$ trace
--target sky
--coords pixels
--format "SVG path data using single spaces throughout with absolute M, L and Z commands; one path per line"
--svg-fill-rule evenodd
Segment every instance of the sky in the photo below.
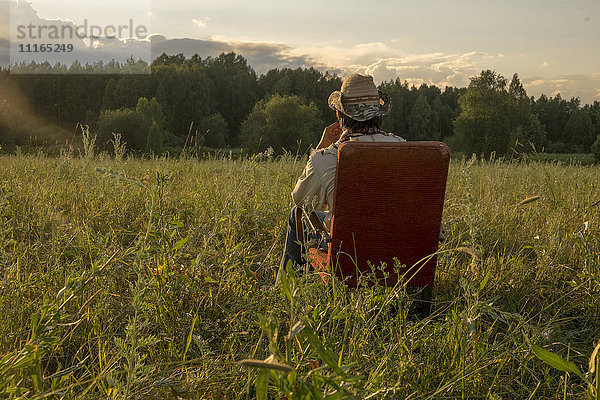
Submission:
M 312 67 L 332 71 L 344 76 L 354 72 L 372 74 L 377 82 L 399 78 L 415 85 L 423 83 L 445 86 L 467 87 L 470 77 L 490 68 L 509 78 L 517 72 L 529 95 L 537 97 L 542 93 L 551 96 L 561 93 L 563 98 L 579 97 L 584 104 L 600 100 L 600 0 L 424 0 L 416 1 L 382 0 L 370 2 L 350 0 L 343 1 L 205 0 L 198 1 L 168 0 L 139 0 L 132 2 L 109 0 L 32 0 L 18 4 L 19 15 L 34 13 L 40 21 L 58 20 L 81 25 L 86 18 L 101 26 L 120 23 L 131 17 L 147 26 L 152 36 L 144 40 L 110 41 L 100 39 L 90 52 L 83 48 L 77 57 L 98 57 L 99 49 L 106 50 L 102 57 L 123 57 L 150 45 L 152 58 L 164 52 L 207 55 L 217 55 L 223 51 L 235 51 L 244 56 L 259 74 L 272 68 L 293 67 Z M 9 0 L 0 0 L 0 64 L 7 64 L 6 49 L 11 38 L 6 18 L 9 13 L 13 22 L 18 19 L 8 8 Z

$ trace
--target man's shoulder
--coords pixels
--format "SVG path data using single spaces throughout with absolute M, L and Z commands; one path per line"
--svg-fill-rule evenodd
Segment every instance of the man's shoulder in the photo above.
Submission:
M 339 144 L 340 143 L 335 143 L 326 148 L 314 150 L 311 154 L 310 159 L 312 160 L 316 159 L 317 160 L 326 159 L 332 156 L 336 157 L 337 159 L 337 152 Z
M 405 142 L 406 140 L 400 136 L 393 133 L 379 133 L 381 134 L 374 135 L 374 141 L 383 142 Z
M 313 164 L 328 164 L 337 162 L 337 157 L 338 149 L 341 143 L 340 140 L 326 148 L 314 150 L 309 157 L 309 161 Z M 367 137 L 369 141 L 380 142 L 405 142 L 405 139 L 392 133 L 383 133 L 381 134 L 377 134 L 370 136 L 364 136 L 360 138 L 364 139 L 352 140 L 353 141 L 362 141 Z
M 337 146 L 338 145 L 334 144 L 326 148 L 314 150 L 311 154 L 309 158 L 309 162 L 313 168 L 321 171 L 326 170 L 337 164 Z

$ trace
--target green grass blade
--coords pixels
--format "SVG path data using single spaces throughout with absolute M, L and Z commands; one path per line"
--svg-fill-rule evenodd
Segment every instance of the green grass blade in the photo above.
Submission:
M 580 377 L 581 379 L 585 380 L 585 378 L 581 371 L 575 364 L 571 362 L 566 360 L 560 356 L 556 354 L 542 348 L 536 345 L 533 345 L 532 348 L 533 353 L 541 360 L 556 369 L 561 371 L 573 373 Z
M 287 365 L 274 362 L 266 360 L 265 361 L 259 360 L 246 359 L 238 362 L 238 366 L 239 365 L 250 368 L 254 368 L 268 370 L 277 370 L 285 372 L 290 372 L 295 370 Z
M 283 269 L 282 268 L 280 278 L 282 291 L 290 303 L 292 300 L 292 296 L 289 279 L 288 280 L 288 275 L 285 269 Z M 290 265 L 290 263 L 287 264 Z
M 173 248 L 173 251 L 176 251 L 183 247 L 186 243 L 190 240 L 191 236 L 189 236 L 185 238 L 178 241 Z
M 599 341 L 592 353 L 589 360 L 589 370 L 590 374 L 592 374 L 596 371 L 597 363 L 597 357 L 600 351 L 600 341 Z
M 268 398 L 269 371 L 269 370 L 265 369 L 261 369 L 258 374 L 256 382 L 256 394 L 257 400 L 267 400 Z
M 182 357 L 183 361 L 185 361 L 187 353 L 189 349 L 192 339 L 195 326 L 196 323 L 198 319 L 198 314 L 196 314 L 192 323 L 186 342 L 186 346 Z
M 333 355 L 326 349 L 319 338 L 317 337 L 309 326 L 304 327 L 304 333 L 311 345 L 315 350 L 321 359 L 332 369 L 339 375 L 345 375 L 344 371 L 339 367 L 335 360 Z

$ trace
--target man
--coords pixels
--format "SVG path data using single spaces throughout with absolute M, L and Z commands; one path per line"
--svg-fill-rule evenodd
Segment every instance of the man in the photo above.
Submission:
M 292 193 L 292 197 L 295 204 L 289 218 L 284 253 L 279 267 L 284 269 L 290 260 L 293 264 L 294 268 L 298 270 L 303 264 L 300 245 L 296 241 L 296 228 L 295 211 L 296 207 L 303 207 L 312 202 L 319 218 L 329 228 L 331 216 L 329 212 L 332 206 L 333 198 L 335 171 L 337 164 L 337 150 L 340 144 L 346 141 L 391 142 L 404 142 L 404 138 L 381 131 L 382 117 L 390 112 L 391 106 L 390 97 L 378 91 L 371 76 L 352 74 L 343 81 L 340 91 L 333 92 L 329 97 L 328 101 L 329 107 L 336 112 L 337 121 L 324 129 L 321 139 L 314 153 L 310 156 L 309 160 Z M 317 235 L 313 233 L 310 238 L 317 239 Z

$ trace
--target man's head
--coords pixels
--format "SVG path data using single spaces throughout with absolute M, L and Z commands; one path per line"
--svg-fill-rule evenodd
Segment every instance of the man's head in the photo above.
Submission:
M 331 108 L 336 111 L 342 128 L 355 132 L 365 132 L 370 133 L 379 130 L 382 120 L 382 116 L 388 114 L 391 108 L 391 104 L 389 96 L 378 91 L 371 76 L 352 74 L 345 79 L 342 84 L 341 90 L 333 92 L 328 99 L 328 103 Z

